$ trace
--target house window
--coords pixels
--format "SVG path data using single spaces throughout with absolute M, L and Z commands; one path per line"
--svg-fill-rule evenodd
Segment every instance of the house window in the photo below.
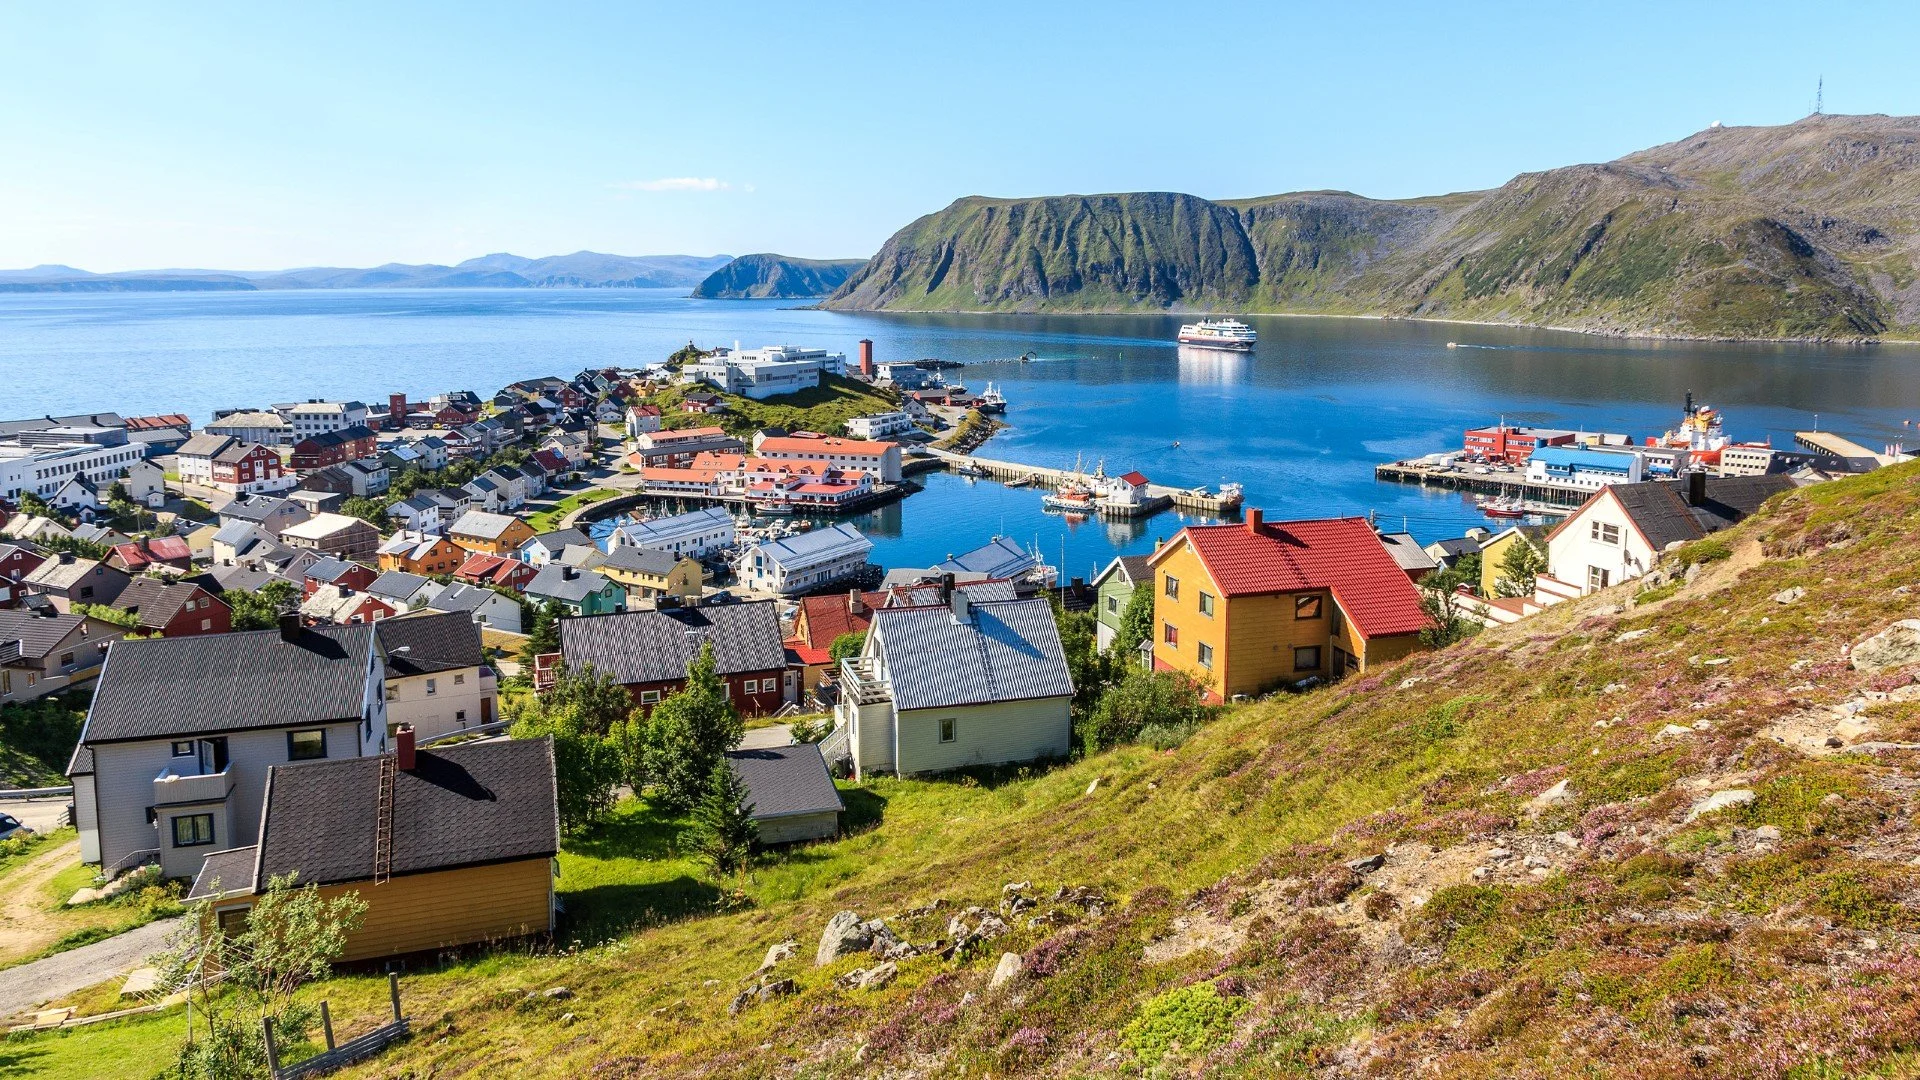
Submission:
M 1308 620 L 1317 619 L 1322 616 L 1322 598 L 1318 595 L 1304 595 L 1295 597 L 1295 619 L 1300 620 Z
M 1214 614 L 1214 596 L 1203 591 L 1198 594 L 1198 603 L 1200 614 L 1210 617 Z
M 437 692 L 437 680 L 432 678 L 426 679 L 426 694 L 433 697 Z
M 173 846 L 177 848 L 212 845 L 215 841 L 213 819 L 212 813 L 179 816 L 172 819 Z
M 221 933 L 230 938 L 238 936 L 246 931 L 250 906 L 242 906 L 219 910 L 216 916 Z
M 1213 668 L 1213 659 L 1214 651 L 1212 645 L 1203 642 L 1198 645 L 1198 661 L 1201 666 L 1209 669 Z
M 1598 521 L 1593 521 L 1590 530 L 1592 539 L 1604 544 L 1617 546 L 1620 541 L 1620 530 L 1617 525 Z
M 464 685 L 465 679 L 465 673 L 456 673 L 454 676 L 454 685 Z
M 209 632 L 212 628 L 212 619 L 202 619 L 200 628 L 202 632 Z
M 1173 599 L 1177 599 L 1179 595 L 1179 584 L 1178 579 L 1171 575 L 1167 575 L 1164 582 L 1164 592 L 1167 597 Z
M 1178 630 L 1172 623 L 1165 623 L 1163 626 L 1163 640 L 1166 644 L 1177 646 L 1178 640 Z
M 658 703 L 661 699 L 661 692 L 657 690 L 643 690 L 640 695 L 641 704 L 653 704 Z
M 1587 577 L 1587 586 L 1589 590 L 1603 589 L 1609 586 L 1610 573 L 1606 568 L 1590 566 Z
M 1109 613 L 1118 613 L 1119 609 L 1118 600 L 1117 596 L 1108 596 L 1106 599 L 1106 608 Z
M 92 586 L 82 586 L 80 590 L 80 597 L 84 599 L 90 599 L 94 594 L 94 590 Z
M 1294 647 L 1294 668 L 1296 672 L 1320 670 L 1321 665 L 1321 652 L 1318 646 Z
M 952 743 L 956 741 L 957 735 L 957 721 L 953 718 L 942 718 L 939 722 L 939 742 L 944 743 Z
M 324 729 L 314 729 L 288 732 L 288 760 L 295 761 L 321 759 L 326 757 L 326 733 Z
M 398 684 L 387 684 L 385 691 L 385 699 L 390 702 L 398 699 L 399 695 L 399 691 Z
M 72 652 L 66 652 L 61 654 L 59 661 L 60 665 L 64 667 L 73 666 L 76 655 Z
M 190 757 L 195 756 L 195 743 L 191 740 L 172 741 L 171 748 L 171 755 L 175 757 Z

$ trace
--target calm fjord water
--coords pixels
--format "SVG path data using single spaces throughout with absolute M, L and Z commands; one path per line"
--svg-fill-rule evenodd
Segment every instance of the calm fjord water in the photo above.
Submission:
M 0 295 L 0 418 L 111 409 L 125 413 L 184 412 L 204 424 L 213 409 L 321 396 L 378 400 L 397 390 L 416 397 L 455 387 L 489 392 L 517 378 L 655 361 L 681 345 L 800 343 L 854 353 L 859 338 L 872 337 L 881 360 L 935 357 L 965 362 L 971 388 L 993 379 L 1011 398 L 1010 429 L 988 445 L 987 454 L 1054 465 L 1103 460 L 1111 473 L 1137 468 L 1158 482 L 1189 485 L 1238 480 L 1271 517 L 1373 512 L 1427 541 L 1485 522 L 1461 496 L 1374 482 L 1377 462 L 1458 446 L 1462 429 L 1494 420 L 1649 435 L 1673 426 L 1686 390 L 1726 410 L 1731 436 L 1789 443 L 1792 431 L 1817 423 L 1873 446 L 1916 433 L 1900 421 L 1920 417 L 1920 349 L 1909 346 L 1835 346 L 1624 341 L 1557 332 L 1394 321 L 1253 316 L 1262 341 L 1252 357 L 1175 349 L 1176 316 L 858 315 L 801 309 L 783 301 L 694 301 L 664 290 L 397 290 L 228 293 Z M 1173 514 L 1134 524 L 1075 523 L 1040 512 L 1038 493 L 936 473 L 923 494 L 858 521 L 876 540 L 875 560 L 889 566 L 923 565 L 1000 533 L 1016 537 L 1081 575 L 1121 551 L 1144 551 L 1183 523 Z

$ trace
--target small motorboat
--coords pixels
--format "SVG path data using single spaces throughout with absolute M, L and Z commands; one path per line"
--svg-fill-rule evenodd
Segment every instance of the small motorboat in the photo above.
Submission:
M 1509 497 L 1501 497 L 1494 499 L 1481 501 L 1479 508 L 1482 513 L 1490 517 L 1503 518 L 1517 518 L 1526 516 L 1528 512 L 1520 499 Z

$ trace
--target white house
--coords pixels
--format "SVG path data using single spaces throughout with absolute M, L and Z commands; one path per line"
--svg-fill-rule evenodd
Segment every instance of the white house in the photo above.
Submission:
M 328 401 L 310 398 L 307 402 L 275 405 L 272 410 L 287 420 L 291 428 L 288 438 L 292 444 L 319 434 L 339 431 L 366 423 L 368 411 L 366 404 L 356 401 Z
M 875 609 L 861 656 L 842 661 L 836 727 L 823 749 L 829 756 L 849 758 L 855 775 L 932 773 L 971 766 L 1064 757 L 1071 748 L 1070 704 L 1073 686 L 1050 606 L 1044 598 L 972 603 L 964 591 L 955 590 L 946 605 Z
M 132 500 L 138 504 L 156 510 L 164 505 L 166 497 L 164 470 L 151 460 L 142 459 L 130 463 L 123 472 L 120 480 Z
M 873 543 L 851 525 L 841 523 L 757 544 L 744 553 L 739 568 L 740 584 L 751 590 L 785 596 L 798 595 L 855 575 L 864 569 Z
M 484 655 L 480 626 L 460 613 L 433 613 L 383 620 L 375 628 L 386 659 L 385 690 L 388 729 L 410 723 L 419 739 L 428 739 L 495 722 L 498 716 L 497 680 Z
M 628 545 L 669 551 L 678 556 L 702 557 L 733 546 L 735 536 L 735 523 L 731 514 L 723 507 L 710 507 L 702 510 L 629 524 L 615 529 L 608 539 L 608 549 Z
M 457 582 L 450 585 L 427 602 L 427 607 L 433 611 L 462 613 L 478 625 L 517 634 L 522 632 L 522 611 L 519 603 L 488 588 Z
M 891 411 L 855 417 L 846 422 L 846 432 L 851 437 L 864 440 L 880 440 L 914 430 L 913 420 L 903 411 Z
M 821 374 L 844 376 L 846 371 L 844 354 L 782 345 L 750 350 L 723 350 L 684 369 L 690 379 L 711 383 L 725 392 L 759 400 L 819 386 Z
M 1773 495 L 1793 488 L 1790 478 L 1780 475 L 1712 478 L 1695 471 L 1682 480 L 1610 485 L 1599 491 L 1546 537 L 1548 572 L 1537 580 L 1537 598 L 1547 603 L 1601 589 L 1645 575 L 1659 555 L 1671 546 L 1694 540 L 1739 522 Z

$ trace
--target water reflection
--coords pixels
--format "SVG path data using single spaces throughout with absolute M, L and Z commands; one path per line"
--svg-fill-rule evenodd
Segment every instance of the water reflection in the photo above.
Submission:
M 1245 381 L 1252 372 L 1255 361 L 1252 353 L 1212 349 L 1180 344 L 1177 348 L 1178 380 L 1184 384 L 1227 384 Z

